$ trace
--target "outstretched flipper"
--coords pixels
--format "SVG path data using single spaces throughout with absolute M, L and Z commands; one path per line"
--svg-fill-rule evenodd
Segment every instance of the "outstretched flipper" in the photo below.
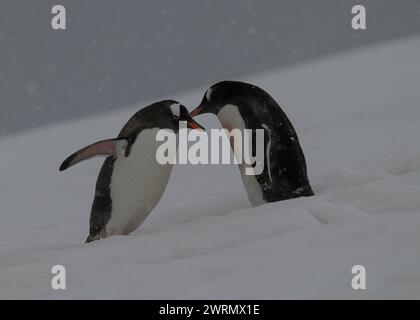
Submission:
M 106 157 L 114 155 L 127 147 L 128 142 L 127 138 L 116 138 L 114 139 L 109 139 L 100 141 L 87 146 L 79 150 L 71 155 L 60 165 L 59 170 L 63 171 L 72 166 L 84 160 L 97 156 L 104 156 Z

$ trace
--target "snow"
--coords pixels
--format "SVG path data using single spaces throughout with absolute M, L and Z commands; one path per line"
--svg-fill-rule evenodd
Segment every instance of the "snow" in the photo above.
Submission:
M 1 139 L 0 176 L 1 223 L 0 228 L 0 298 L 50 299 L 91 298 L 202 298 L 221 299 L 334 298 L 338 299 L 405 298 L 420 298 L 420 114 L 419 65 L 420 38 L 410 38 L 293 67 L 241 79 L 263 87 L 277 99 L 291 119 L 298 133 L 307 159 L 310 177 L 317 196 L 269 204 L 256 208 L 250 206 L 237 169 L 234 165 L 176 165 L 163 198 L 142 226 L 130 236 L 112 237 L 86 245 L 90 208 L 101 159 L 86 161 L 63 173 L 58 172 L 60 162 L 81 146 L 116 135 L 123 124 L 138 108 L 133 108 L 48 127 Z M 51 289 L 51 268 L 58 263 L 66 267 L 67 290 Z M 353 290 L 351 268 L 360 264 L 366 268 L 366 290 Z M 207 87 L 172 97 L 193 109 L 199 102 Z M 209 129 L 220 126 L 213 116 L 205 115 L 196 119 Z

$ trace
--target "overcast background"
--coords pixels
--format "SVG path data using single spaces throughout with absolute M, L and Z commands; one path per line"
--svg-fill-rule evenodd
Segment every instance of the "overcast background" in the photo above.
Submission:
M 295 0 L 259 1 L 248 0 L 226 1 L 205 0 L 191 1 L 121 0 L 117 1 L 83 0 L 38 1 L 0 0 L 0 135 L 7 134 L 59 121 L 119 108 L 155 98 L 165 98 L 176 92 L 210 84 L 225 79 L 233 79 L 249 73 L 268 70 L 383 41 L 411 35 L 420 32 L 420 0 L 391 1 L 385 0 L 354 1 L 350 0 L 332 1 Z M 356 4 L 365 4 L 367 11 L 367 31 L 354 31 L 351 27 L 351 7 Z M 67 11 L 67 31 L 54 31 L 51 27 L 51 9 L 54 4 L 63 4 Z

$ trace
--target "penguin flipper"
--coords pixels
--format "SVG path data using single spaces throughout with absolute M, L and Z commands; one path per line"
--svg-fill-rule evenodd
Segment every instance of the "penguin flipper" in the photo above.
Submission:
M 76 164 L 84 160 L 97 156 L 104 156 L 106 157 L 114 155 L 120 151 L 126 148 L 128 142 L 128 138 L 116 138 L 114 139 L 109 139 L 96 142 L 81 149 L 77 151 L 68 157 L 59 167 L 59 171 L 63 171 Z

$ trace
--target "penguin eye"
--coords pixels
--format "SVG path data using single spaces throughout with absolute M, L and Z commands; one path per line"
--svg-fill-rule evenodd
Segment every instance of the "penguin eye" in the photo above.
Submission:
M 179 118 L 179 116 L 175 114 L 173 115 L 174 119 L 178 120 Z

